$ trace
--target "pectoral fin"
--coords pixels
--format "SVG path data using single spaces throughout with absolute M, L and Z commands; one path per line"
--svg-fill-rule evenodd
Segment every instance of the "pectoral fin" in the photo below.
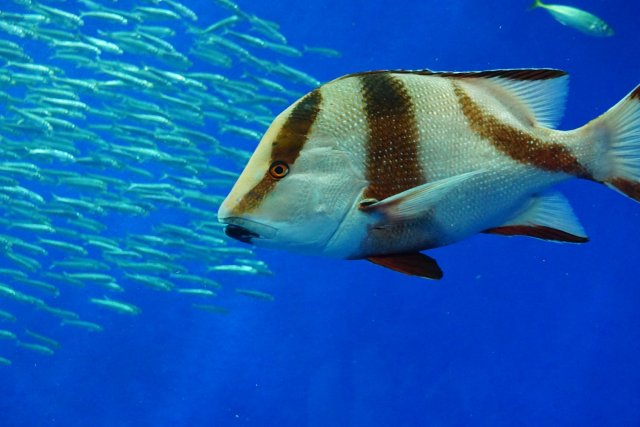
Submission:
M 422 253 L 417 252 L 410 253 L 367 257 L 367 260 L 373 263 L 404 274 L 431 279 L 441 279 L 443 276 L 443 272 L 434 259 Z
M 399 222 L 411 220 L 418 218 L 424 215 L 439 201 L 449 193 L 471 178 L 479 174 L 485 172 L 481 170 L 464 173 L 414 187 L 379 201 L 368 199 L 363 200 L 360 205 L 361 210 L 367 212 L 380 213 L 391 222 Z

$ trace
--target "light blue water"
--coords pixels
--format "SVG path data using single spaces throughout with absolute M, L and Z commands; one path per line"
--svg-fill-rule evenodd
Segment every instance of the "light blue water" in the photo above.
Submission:
M 640 205 L 596 184 L 576 181 L 561 185 L 592 240 L 586 245 L 562 245 L 530 239 L 480 235 L 453 246 L 430 251 L 445 271 L 445 280 L 433 282 L 404 277 L 364 262 L 327 260 L 257 249 L 258 256 L 268 261 L 275 275 L 259 278 L 226 276 L 219 281 L 267 290 L 277 297 L 273 303 L 239 298 L 227 300 L 228 316 L 192 310 L 173 295 L 142 290 L 129 296 L 144 312 L 133 318 L 101 312 L 96 316 L 107 328 L 100 334 L 61 332 L 57 324 L 43 324 L 39 331 L 58 335 L 63 346 L 53 358 L 24 352 L 13 358 L 14 365 L 0 370 L 0 426 L 507 426 L 518 425 L 591 426 L 640 424 L 640 304 L 639 277 Z M 580 126 L 608 109 L 640 82 L 639 5 L 629 1 L 585 1 L 575 4 L 604 18 L 616 29 L 614 38 L 596 39 L 562 26 L 541 10 L 527 12 L 527 2 L 355 1 L 348 2 L 288 1 L 240 3 L 245 10 L 280 23 L 291 43 L 328 46 L 342 51 L 342 59 L 308 57 L 290 62 L 324 81 L 352 72 L 377 69 L 475 70 L 516 67 L 556 67 L 571 73 L 570 93 L 562 130 Z M 186 1 L 205 22 L 222 18 L 204 2 Z

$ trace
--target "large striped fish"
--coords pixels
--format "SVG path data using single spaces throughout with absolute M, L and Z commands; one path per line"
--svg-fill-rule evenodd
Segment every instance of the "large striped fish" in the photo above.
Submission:
M 589 240 L 564 196 L 548 188 L 558 183 L 576 177 L 603 183 L 640 202 L 640 86 L 603 115 L 580 128 L 569 131 L 553 130 L 564 109 L 568 78 L 565 72 L 548 68 L 470 72 L 394 71 L 367 72 L 343 76 L 308 93 L 279 115 L 267 131 L 218 213 L 219 220 L 226 224 L 226 235 L 256 245 L 349 259 L 363 259 L 408 274 L 437 279 L 443 275 L 435 260 L 419 251 L 450 244 L 480 232 L 508 235 L 525 235 L 553 241 L 581 243 Z

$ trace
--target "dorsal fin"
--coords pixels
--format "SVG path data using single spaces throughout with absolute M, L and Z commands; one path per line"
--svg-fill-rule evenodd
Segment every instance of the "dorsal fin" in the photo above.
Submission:
M 426 69 L 422 70 L 398 70 L 372 71 L 352 74 L 344 77 L 366 74 L 386 72 L 396 74 L 410 74 L 436 76 L 457 79 L 463 79 L 472 84 L 480 86 L 497 97 L 508 95 L 518 100 L 528 111 L 528 115 L 534 124 L 539 124 L 551 128 L 557 126 L 564 112 L 568 88 L 568 75 L 563 70 L 542 68 L 543 69 L 502 69 L 483 71 L 459 72 L 439 72 Z
M 511 70 L 498 70 L 475 72 L 451 73 L 437 73 L 442 76 L 459 79 L 464 79 L 489 91 L 498 98 L 502 96 L 509 95 L 521 102 L 529 112 L 535 123 L 551 128 L 557 126 L 564 112 L 568 88 L 568 76 L 564 71 L 553 69 L 515 69 Z

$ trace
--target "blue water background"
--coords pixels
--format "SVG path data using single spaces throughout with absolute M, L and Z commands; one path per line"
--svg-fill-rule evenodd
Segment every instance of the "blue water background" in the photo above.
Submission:
M 364 262 L 329 260 L 263 250 L 258 255 L 269 262 L 275 276 L 255 279 L 230 275 L 221 282 L 258 287 L 276 295 L 274 303 L 238 298 L 227 316 L 195 311 L 171 295 L 147 292 L 134 297 L 144 309 L 139 317 L 104 316 L 106 330 L 100 334 L 74 334 L 60 340 L 64 347 L 50 358 L 25 353 L 0 375 L 0 426 L 293 426 L 640 426 L 640 250 L 640 205 L 594 183 L 573 181 L 562 185 L 592 241 L 584 245 L 557 244 L 531 239 L 481 235 L 431 253 L 445 270 L 445 280 L 434 282 L 402 276 Z M 291 43 L 330 46 L 343 52 L 342 59 L 307 58 L 291 62 L 325 81 L 350 72 L 375 69 L 473 70 L 514 67 L 558 67 L 571 73 L 570 93 L 562 130 L 578 127 L 602 113 L 640 83 L 639 2 L 586 0 L 578 5 L 605 18 L 616 29 L 616 36 L 601 40 L 562 26 L 541 10 L 527 12 L 527 1 L 361 1 L 339 2 L 278 0 L 271 2 L 241 2 L 244 9 L 280 23 Z M 186 2 L 206 21 L 210 8 L 202 2 Z

